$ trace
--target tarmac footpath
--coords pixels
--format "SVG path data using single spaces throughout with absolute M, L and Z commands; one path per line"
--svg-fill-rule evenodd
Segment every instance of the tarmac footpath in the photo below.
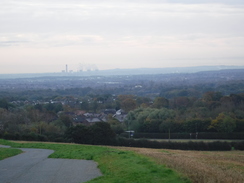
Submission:
M 23 152 L 23 153 L 0 161 L 0 183 L 82 183 L 88 181 L 97 177 L 102 176 L 101 172 L 97 167 L 97 163 L 93 161 L 89 160 L 60 159 L 46 158 L 55 151 L 52 150 L 24 148 L 20 148 Z M 9 147 L 7 146 L 0 145 L 0 147 Z

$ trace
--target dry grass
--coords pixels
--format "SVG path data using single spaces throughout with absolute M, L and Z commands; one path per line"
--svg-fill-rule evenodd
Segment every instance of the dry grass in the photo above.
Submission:
M 115 148 L 126 150 L 132 150 L 140 154 L 150 157 L 160 164 L 164 164 L 170 168 L 174 169 L 183 174 L 189 177 L 193 182 L 202 183 L 244 183 L 244 153 L 241 151 L 227 151 L 223 152 L 211 151 L 193 151 L 171 150 L 165 150 L 142 148 L 116 147 Z

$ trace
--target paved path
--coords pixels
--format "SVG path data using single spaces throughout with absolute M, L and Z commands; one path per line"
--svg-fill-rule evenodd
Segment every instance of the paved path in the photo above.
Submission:
M 0 161 L 0 183 L 82 183 L 102 175 L 97 167 L 97 164 L 93 161 L 87 160 L 53 159 L 47 157 L 55 151 L 51 150 L 41 149 L 36 149 L 20 148 L 24 153 L 5 159 Z

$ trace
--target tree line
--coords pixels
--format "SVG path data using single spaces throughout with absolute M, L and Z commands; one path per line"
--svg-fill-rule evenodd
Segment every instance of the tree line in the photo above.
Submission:
M 148 107 L 143 106 L 129 112 L 128 116 L 126 121 L 128 129 L 132 129 L 138 132 L 151 133 L 164 133 L 169 131 L 174 132 L 185 132 L 189 133 L 204 132 L 244 132 L 244 94 L 232 94 L 228 96 L 224 96 L 219 92 L 205 92 L 201 98 L 189 97 L 178 97 L 171 99 L 167 99 L 163 97 L 158 97 L 154 100 L 152 105 Z
M 236 94 L 224 95 L 220 92 L 215 92 L 211 91 L 203 94 L 200 98 L 183 96 L 172 98 L 158 97 L 154 98 L 131 95 L 120 95 L 116 96 L 111 94 L 92 94 L 85 96 L 76 97 L 70 96 L 55 96 L 48 99 L 55 100 L 55 103 L 50 102 L 34 104 L 25 103 L 17 104 L 9 101 L 8 98 L 0 98 L 0 124 L 1 134 L 7 136 L 13 134 L 35 134 L 45 136 L 49 139 L 63 138 L 66 131 L 73 126 L 72 120 L 67 113 L 77 110 L 82 110 L 95 113 L 103 110 L 107 108 L 118 109 L 122 109 L 128 113 L 126 120 L 123 124 L 109 115 L 108 122 L 114 132 L 118 134 L 128 130 L 133 130 L 140 133 L 169 133 L 182 133 L 217 132 L 219 133 L 244 132 L 244 93 Z

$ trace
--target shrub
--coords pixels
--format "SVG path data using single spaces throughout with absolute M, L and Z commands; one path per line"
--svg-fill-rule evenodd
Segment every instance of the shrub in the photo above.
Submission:
M 66 138 L 68 142 L 73 142 L 83 144 L 105 145 L 109 145 L 113 144 L 115 139 L 116 135 L 111 129 L 109 124 L 104 122 L 99 122 L 101 123 L 96 123 L 93 125 L 88 127 L 83 125 L 79 125 L 72 127 L 68 128 L 65 134 L 65 138 Z
M 244 141 L 240 141 L 242 142 L 233 142 L 232 145 L 233 146 L 235 150 L 244 150 Z
M 195 142 L 191 141 L 187 142 L 182 142 L 164 141 L 160 142 L 156 141 L 151 141 L 143 139 L 139 140 L 124 138 L 119 137 L 118 139 L 117 137 L 117 141 L 116 145 L 118 146 L 137 147 L 151 148 L 155 148 L 162 149 L 160 148 L 169 149 L 189 150 L 209 151 L 212 151 L 217 150 L 222 151 L 231 150 L 231 143 L 225 142 L 215 141 L 217 142 L 202 142 L 204 141 Z
M 21 138 L 20 134 L 18 133 L 11 133 L 5 132 L 2 137 L 7 140 L 20 140 Z
M 227 133 L 207 132 L 202 132 L 197 134 L 197 139 L 244 139 L 244 134 L 243 132 Z M 169 134 L 167 133 L 135 133 L 134 136 L 134 138 L 140 138 L 157 139 L 167 139 L 169 138 Z M 190 137 L 190 133 L 171 133 L 170 136 L 171 139 L 196 139 L 196 133 L 191 133 L 191 135 Z M 128 137 L 128 133 L 123 133 L 119 136 L 124 137 Z

